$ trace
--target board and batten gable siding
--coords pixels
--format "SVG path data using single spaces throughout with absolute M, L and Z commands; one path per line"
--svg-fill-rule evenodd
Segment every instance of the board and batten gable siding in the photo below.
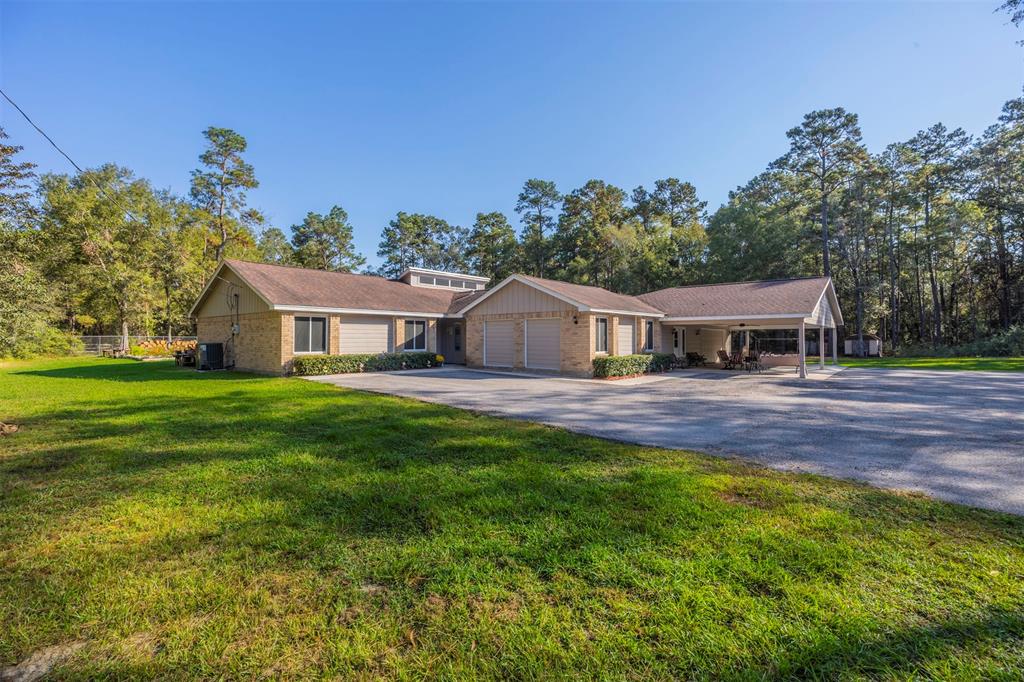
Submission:
M 575 310 L 574 306 L 534 288 L 517 281 L 513 281 L 470 310 L 467 315 L 477 316 L 522 313 L 568 312 Z
M 209 290 L 201 306 L 195 313 L 195 318 L 262 313 L 270 311 L 270 307 L 246 284 L 229 268 L 225 267 L 221 271 L 218 278 Z M 238 293 L 238 310 L 232 310 L 229 304 L 229 296 Z
M 815 326 L 822 326 L 830 328 L 834 326 L 834 322 L 832 310 L 829 300 L 829 296 L 827 294 L 822 297 L 811 316 L 805 320 Z

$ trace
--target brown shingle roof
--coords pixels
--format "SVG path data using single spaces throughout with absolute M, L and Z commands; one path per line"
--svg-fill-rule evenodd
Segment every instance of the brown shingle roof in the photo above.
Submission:
M 824 277 L 776 280 L 679 287 L 665 289 L 641 295 L 642 300 L 659 309 L 669 318 L 747 317 L 769 315 L 811 315 L 829 280 Z
M 324 308 L 339 308 L 445 314 L 456 300 L 460 302 L 471 294 L 464 292 L 417 287 L 375 276 L 332 272 L 235 260 L 225 260 L 226 264 L 240 275 L 243 279 L 272 305 L 288 305 Z
M 645 302 L 638 297 L 614 293 L 605 289 L 598 287 L 574 284 L 553 280 L 523 275 L 518 275 L 523 281 L 531 282 L 583 305 L 596 310 L 610 310 L 660 315 L 662 311 Z

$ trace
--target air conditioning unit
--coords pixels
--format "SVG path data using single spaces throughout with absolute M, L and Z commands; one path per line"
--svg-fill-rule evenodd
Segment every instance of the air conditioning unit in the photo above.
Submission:
M 224 369 L 224 343 L 204 343 L 199 345 L 199 359 L 197 366 L 199 370 L 220 370 Z

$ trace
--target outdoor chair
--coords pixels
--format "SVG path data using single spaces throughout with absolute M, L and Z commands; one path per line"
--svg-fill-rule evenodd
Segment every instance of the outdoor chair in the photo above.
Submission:
M 706 366 L 707 362 L 706 358 L 702 354 L 695 352 L 687 352 L 685 355 L 687 367 Z
M 763 373 L 767 367 L 760 361 L 760 357 L 756 352 L 754 354 L 747 356 L 744 361 L 744 367 L 748 373 L 755 371 L 758 373 Z
M 719 362 L 723 364 L 723 369 L 729 370 L 742 366 L 742 364 L 739 359 L 738 354 L 734 354 L 730 355 L 723 350 L 718 350 L 717 353 Z

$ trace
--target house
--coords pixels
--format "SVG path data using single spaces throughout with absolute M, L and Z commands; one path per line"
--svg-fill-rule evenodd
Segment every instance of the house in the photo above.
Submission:
M 713 362 L 719 350 L 743 352 L 763 350 L 772 364 L 790 364 L 806 374 L 806 335 L 809 328 L 822 340 L 828 329 L 835 360 L 835 327 L 843 324 L 831 279 L 813 278 L 676 287 L 630 297 L 600 288 L 516 274 L 487 289 L 488 278 L 410 267 L 396 280 L 226 259 L 217 269 L 191 310 L 200 343 L 223 343 L 229 367 L 273 374 L 288 373 L 295 356 L 314 353 L 346 354 L 403 351 L 440 353 L 448 362 L 477 368 L 518 369 L 589 377 L 595 356 L 653 352 L 700 353 Z M 788 329 L 793 341 L 786 349 L 771 349 L 771 332 Z

